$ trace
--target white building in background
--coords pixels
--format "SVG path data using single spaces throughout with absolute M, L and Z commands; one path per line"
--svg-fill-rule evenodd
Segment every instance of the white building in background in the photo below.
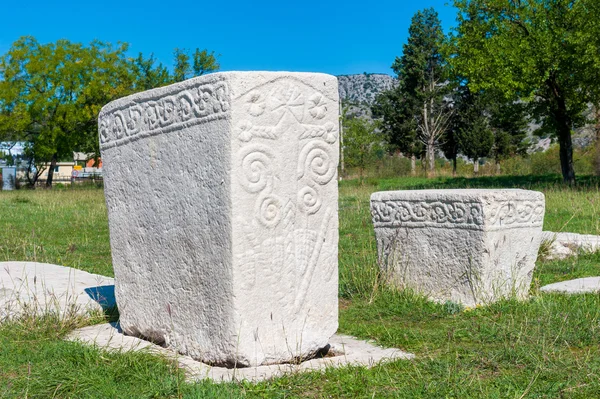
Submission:
M 25 148 L 26 142 L 0 142 L 0 156 L 4 156 L 10 154 L 16 157 L 23 156 Z

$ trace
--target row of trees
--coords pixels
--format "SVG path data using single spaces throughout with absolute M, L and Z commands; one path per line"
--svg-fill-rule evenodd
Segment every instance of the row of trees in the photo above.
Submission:
M 128 44 L 113 45 L 95 41 L 86 46 L 61 39 L 54 43 L 42 44 L 32 37 L 23 37 L 14 43 L 6 54 L 0 57 L 0 142 L 26 142 L 27 176 L 28 181 L 33 187 L 45 168 L 50 168 L 46 185 L 52 186 L 54 166 L 58 160 L 72 157 L 73 151 L 99 154 L 97 126 L 97 118 L 101 107 L 113 100 L 140 91 L 162 86 L 219 69 L 219 64 L 213 52 L 197 49 L 192 54 L 182 49 L 175 49 L 173 74 L 152 56 L 146 57 L 141 53 L 135 58 L 127 57 Z
M 573 130 L 591 122 L 586 116 L 590 106 L 600 104 L 600 3 L 595 0 L 454 0 L 459 22 L 454 34 L 445 37 L 436 10 L 429 9 L 419 12 L 412 19 L 408 42 L 404 47 L 402 57 L 396 59 L 392 67 L 398 78 L 398 87 L 379 96 L 373 110 L 375 115 L 381 117 L 382 127 L 390 144 L 411 158 L 425 156 L 429 169 L 433 171 L 435 152 L 441 149 L 449 159 L 456 160 L 457 154 L 461 153 L 477 162 L 478 158 L 492 156 L 497 160 L 526 151 L 526 130 L 530 121 L 540 126 L 539 132 L 553 137 L 559 142 L 562 174 L 565 181 L 571 183 L 575 181 L 571 135 Z

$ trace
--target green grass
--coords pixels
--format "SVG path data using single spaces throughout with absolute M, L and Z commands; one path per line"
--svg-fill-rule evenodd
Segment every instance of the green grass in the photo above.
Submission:
M 400 348 L 417 354 L 415 361 L 397 361 L 368 369 L 353 367 L 289 376 L 257 384 L 242 383 L 218 384 L 207 382 L 192 384 L 182 382 L 183 375 L 167 360 L 145 353 L 108 353 L 61 339 L 70 329 L 98 321 L 75 319 L 62 321 L 52 317 L 30 317 L 0 326 L 0 398 L 110 398 L 175 398 L 236 397 L 287 398 L 355 397 L 508 398 L 600 398 L 600 295 L 580 295 L 572 296 L 540 294 L 537 288 L 546 284 L 573 278 L 600 275 L 600 253 L 557 261 L 539 261 L 535 270 L 531 299 L 525 302 L 505 301 L 472 310 L 433 303 L 409 292 L 397 292 L 380 284 L 376 261 L 376 250 L 369 210 L 369 195 L 375 191 L 397 189 L 488 187 L 518 187 L 543 191 L 547 201 L 545 230 L 599 234 L 600 198 L 597 179 L 582 179 L 576 188 L 563 187 L 556 176 L 464 179 L 432 179 L 408 178 L 341 182 L 340 190 L 340 332 L 367 339 L 374 339 L 382 345 Z M 66 265 L 106 275 L 112 275 L 105 204 L 102 189 L 24 192 L 0 193 L 0 260 L 33 260 Z
M 73 190 L 22 190 L 11 192 L 0 192 L 0 261 L 33 261 L 65 265 L 98 274 L 113 276 L 110 252 L 106 206 L 102 189 L 89 188 Z

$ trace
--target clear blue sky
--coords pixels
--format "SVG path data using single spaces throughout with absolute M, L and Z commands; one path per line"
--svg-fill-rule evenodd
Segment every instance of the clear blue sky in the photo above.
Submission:
M 451 0 L 339 1 L 241 1 L 237 0 L 187 1 L 117 1 L 109 0 L 104 2 L 31 0 L 27 1 L 10 1 L 2 5 L 2 23 L 0 27 L 0 54 L 4 53 L 19 36 L 31 35 L 44 43 L 63 38 L 71 41 L 87 43 L 94 39 L 113 43 L 120 41 L 129 43 L 131 55 L 154 53 L 155 57 L 170 68 L 172 64 L 172 52 L 175 47 L 193 49 L 197 47 L 213 50 L 219 55 L 222 70 L 278 70 L 323 72 L 337 75 L 367 72 L 391 74 L 390 66 L 406 41 L 411 18 L 416 11 L 433 6 L 438 12 L 445 30 L 455 25 L 456 10 L 447 4 Z

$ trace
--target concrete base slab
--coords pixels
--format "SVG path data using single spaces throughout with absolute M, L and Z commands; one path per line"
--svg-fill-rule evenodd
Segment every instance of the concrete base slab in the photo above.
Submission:
M 83 315 L 95 310 L 101 310 L 115 304 L 114 293 L 114 280 L 110 278 L 63 266 L 33 262 L 0 262 L 0 322 L 29 312 L 39 314 L 51 312 L 57 312 L 61 315 L 79 314 Z
M 596 235 L 585 235 L 573 233 L 558 233 L 546 231 L 542 233 L 542 242 L 550 242 L 549 253 L 547 258 L 552 259 L 564 259 L 564 258 L 577 255 L 579 251 L 585 251 L 594 252 L 600 250 L 600 236 Z
M 600 292 L 600 277 L 586 277 L 588 278 L 583 278 L 572 280 L 555 283 L 545 286 L 540 289 L 542 292 L 553 293 L 578 294 L 593 293 Z
M 350 365 L 358 365 L 371 367 L 381 362 L 402 359 L 413 359 L 415 355 L 396 349 L 385 349 L 368 342 L 344 335 L 334 335 L 330 341 L 331 348 L 327 357 L 309 360 L 296 364 L 284 364 L 230 369 L 222 367 L 214 367 L 197 361 L 188 356 L 178 355 L 176 351 L 160 346 L 139 338 L 123 335 L 117 323 L 109 323 L 82 328 L 74 331 L 66 339 L 94 345 L 101 349 L 119 351 L 146 350 L 163 355 L 172 360 L 178 362 L 179 366 L 185 369 L 189 380 L 195 380 L 210 379 L 216 382 L 224 382 L 244 380 L 253 381 L 260 381 L 292 373 L 308 371 L 323 370 L 330 367 L 340 367 Z

